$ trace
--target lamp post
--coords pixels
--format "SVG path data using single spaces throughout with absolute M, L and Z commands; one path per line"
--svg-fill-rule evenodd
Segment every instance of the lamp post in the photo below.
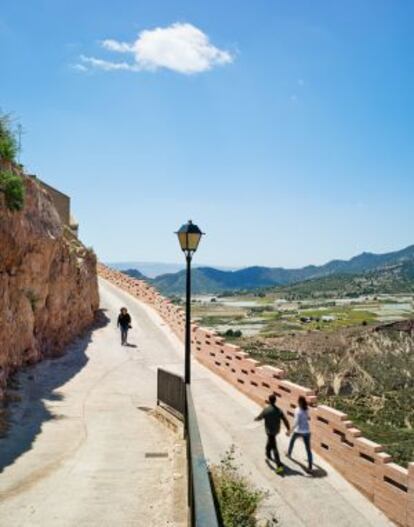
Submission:
M 180 246 L 186 257 L 186 311 L 185 334 L 185 383 L 190 385 L 191 379 L 191 263 L 192 257 L 198 246 L 202 235 L 204 235 L 197 225 L 193 224 L 190 219 L 186 224 L 182 225 L 176 233 L 179 240 Z

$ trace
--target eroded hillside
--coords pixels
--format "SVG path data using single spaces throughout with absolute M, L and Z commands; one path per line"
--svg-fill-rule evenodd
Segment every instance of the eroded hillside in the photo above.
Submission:
M 335 407 L 346 412 L 368 437 L 382 443 L 398 462 L 404 464 L 414 459 L 414 321 L 406 320 L 373 328 L 355 327 L 333 332 L 324 332 L 292 333 L 277 337 L 264 339 L 259 337 L 243 340 L 243 346 L 253 357 L 266 363 L 272 363 L 284 369 L 288 379 L 316 389 L 320 400 L 324 400 Z
M 22 177 L 25 193 L 24 206 L 19 210 L 11 210 L 7 203 L 7 193 L 0 191 L 0 375 L 0 399 L 3 394 L 9 374 L 24 364 L 35 362 L 46 356 L 58 355 L 67 343 L 91 324 L 99 304 L 96 271 L 96 256 L 80 243 L 67 227 L 63 225 L 49 196 L 34 180 L 24 175 L 13 163 L 3 161 L 0 165 L 1 170 Z

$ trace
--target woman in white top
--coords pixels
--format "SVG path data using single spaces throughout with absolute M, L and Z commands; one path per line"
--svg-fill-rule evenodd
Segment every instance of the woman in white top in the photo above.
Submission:
M 301 395 L 298 399 L 298 406 L 295 411 L 293 427 L 293 434 L 290 440 L 288 451 L 288 456 L 290 459 L 295 442 L 298 437 L 302 437 L 305 445 L 308 461 L 308 472 L 312 471 L 313 460 L 311 452 L 309 418 L 308 405 L 305 397 Z

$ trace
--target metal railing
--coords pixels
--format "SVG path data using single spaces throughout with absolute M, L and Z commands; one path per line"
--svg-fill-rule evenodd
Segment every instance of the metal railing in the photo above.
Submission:
M 203 450 L 196 414 L 192 397 L 190 385 L 185 385 L 183 378 L 165 370 L 158 369 L 157 403 L 162 404 L 168 409 L 172 409 L 174 414 L 179 413 L 184 420 L 184 424 L 187 448 L 188 480 L 188 503 L 190 514 L 190 527 L 219 527 L 219 522 L 210 481 L 209 473 Z
M 185 421 L 187 444 L 188 474 L 188 498 L 191 517 L 191 526 L 196 527 L 218 527 L 219 524 L 213 496 L 207 464 L 205 459 L 196 415 L 190 387 L 188 384 L 186 390 L 186 412 Z
M 161 404 L 179 415 L 184 420 L 186 409 L 186 400 L 185 385 L 182 377 L 167 371 L 159 368 L 157 371 L 157 405 Z

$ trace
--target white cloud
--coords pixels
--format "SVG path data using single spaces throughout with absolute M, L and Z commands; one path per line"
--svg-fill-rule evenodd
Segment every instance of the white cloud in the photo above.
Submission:
M 131 62 L 115 62 L 93 57 L 81 56 L 81 65 L 108 71 L 115 70 L 141 71 L 146 70 L 154 71 L 163 68 L 185 74 L 194 74 L 209 70 L 216 66 L 230 63 L 234 60 L 230 52 L 218 48 L 212 45 L 207 35 L 191 24 L 175 23 L 168 27 L 142 31 L 134 42 L 128 43 L 107 39 L 101 42 L 101 46 L 108 51 L 131 55 Z
M 107 39 L 107 40 L 102 41 L 101 46 L 111 51 L 122 52 L 133 52 L 133 48 L 134 47 L 129 44 L 125 43 L 121 43 L 117 41 L 111 39 Z
M 88 71 L 88 68 L 83 64 L 79 63 L 69 66 L 73 69 L 79 71 L 84 72 Z
M 98 68 L 106 71 L 123 70 L 135 70 L 134 66 L 129 64 L 125 62 L 113 62 L 95 58 L 91 57 L 83 56 L 83 54 L 80 58 L 82 63 L 77 66 L 86 67 L 89 66 L 94 68 Z

